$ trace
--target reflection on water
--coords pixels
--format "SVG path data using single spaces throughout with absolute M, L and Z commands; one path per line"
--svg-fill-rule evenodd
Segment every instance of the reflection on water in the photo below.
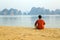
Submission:
M 21 26 L 30 27 L 34 27 L 34 24 L 37 19 L 38 19 L 37 16 L 31 16 L 23 15 L 25 16 L 13 17 L 0 17 L 0 25 L 3 26 L 3 25 L 6 26 Z M 46 23 L 45 27 L 49 28 L 53 28 L 51 27 L 56 28 L 60 28 L 60 16 L 43 16 L 43 20 L 44 19 Z

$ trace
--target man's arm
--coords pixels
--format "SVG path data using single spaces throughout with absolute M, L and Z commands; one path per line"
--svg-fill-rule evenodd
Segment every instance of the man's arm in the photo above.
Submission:
M 44 23 L 45 26 L 45 21 L 43 21 Z
M 45 21 L 44 24 L 45 26 Z
M 37 20 L 35 23 L 35 27 L 37 24 Z
M 45 21 L 43 19 L 42 22 L 43 20 L 43 25 L 45 25 Z

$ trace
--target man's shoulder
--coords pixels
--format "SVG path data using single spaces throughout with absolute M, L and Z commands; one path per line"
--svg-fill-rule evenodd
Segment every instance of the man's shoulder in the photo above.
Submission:
M 44 20 L 42 19 L 40 20 L 44 22 Z

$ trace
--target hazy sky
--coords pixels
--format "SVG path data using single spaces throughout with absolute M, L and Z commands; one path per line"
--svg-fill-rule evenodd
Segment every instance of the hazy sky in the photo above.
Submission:
M 0 0 L 0 10 L 1 10 L 5 8 L 10 9 L 10 8 L 14 8 L 19 10 L 26 11 L 27 12 L 28 10 L 29 12 L 32 7 L 43 7 L 47 9 L 53 10 L 56 9 L 60 9 L 60 0 Z

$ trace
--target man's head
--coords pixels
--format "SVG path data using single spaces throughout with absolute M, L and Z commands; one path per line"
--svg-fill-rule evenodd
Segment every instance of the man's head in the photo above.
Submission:
M 42 17 L 43 16 L 39 15 L 38 18 L 41 19 Z

